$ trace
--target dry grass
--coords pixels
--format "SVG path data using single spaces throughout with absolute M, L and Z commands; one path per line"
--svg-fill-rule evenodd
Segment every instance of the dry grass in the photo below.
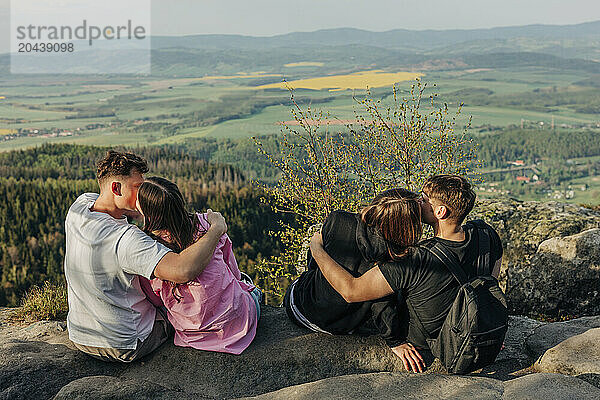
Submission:
M 12 319 L 20 321 L 58 320 L 65 320 L 68 311 L 67 292 L 65 284 L 55 284 L 46 281 L 41 287 L 35 286 L 30 289 L 25 295 L 22 300 L 21 307 L 12 315 Z

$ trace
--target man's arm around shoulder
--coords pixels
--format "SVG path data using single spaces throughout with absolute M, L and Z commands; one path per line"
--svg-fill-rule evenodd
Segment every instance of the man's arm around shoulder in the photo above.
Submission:
M 202 273 L 212 258 L 216 246 L 221 236 L 227 232 L 227 226 L 222 215 L 209 209 L 206 217 L 210 225 L 206 234 L 193 244 L 179 253 L 170 252 L 165 255 L 156 266 L 153 275 L 158 278 L 176 283 L 185 283 L 192 280 Z
M 372 268 L 360 277 L 355 278 L 328 255 L 323 247 L 323 241 L 320 231 L 312 236 L 310 248 L 311 253 L 318 265 L 325 278 L 332 286 L 348 303 L 372 300 L 384 297 L 394 292 L 378 267 Z

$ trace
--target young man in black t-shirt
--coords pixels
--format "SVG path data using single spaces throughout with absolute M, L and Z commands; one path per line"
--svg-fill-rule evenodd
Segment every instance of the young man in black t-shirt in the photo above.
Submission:
M 323 275 L 338 293 L 349 303 L 373 300 L 395 293 L 400 293 L 413 305 L 415 316 L 411 311 L 407 342 L 392 349 L 402 359 L 406 369 L 421 372 L 424 368 L 424 362 L 417 348 L 427 348 L 425 338 L 415 323 L 415 318 L 419 318 L 430 337 L 436 337 L 458 292 L 459 284 L 445 265 L 443 264 L 426 249 L 426 243 L 414 248 L 412 252 L 400 261 L 381 263 L 359 277 L 354 277 L 332 259 L 323 249 L 321 236 L 318 232 L 311 240 L 311 252 Z M 474 206 L 475 194 L 467 180 L 457 175 L 438 175 L 429 179 L 423 187 L 422 220 L 433 227 L 435 237 L 428 240 L 441 243 L 447 252 L 454 252 L 469 278 L 476 276 L 478 252 L 478 235 L 483 233 L 472 223 L 461 224 Z M 490 250 L 490 268 L 493 276 L 498 277 L 502 254 L 502 244 L 496 232 L 488 225 L 483 224 L 491 237 Z

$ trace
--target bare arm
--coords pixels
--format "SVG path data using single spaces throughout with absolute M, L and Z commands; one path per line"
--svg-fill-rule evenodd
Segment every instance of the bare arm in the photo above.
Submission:
M 178 254 L 173 252 L 167 253 L 156 266 L 153 275 L 160 279 L 170 281 L 176 283 L 186 283 L 200 275 L 206 267 L 212 258 L 216 246 L 220 238 L 227 230 L 227 226 L 222 215 L 209 209 L 207 212 L 207 219 L 211 226 L 203 237 L 193 244 Z
M 329 256 L 324 249 L 321 233 L 319 232 L 312 236 L 310 248 L 312 255 L 324 276 L 332 286 L 348 303 L 372 300 L 384 297 L 394 292 L 378 267 L 374 267 L 358 278 L 354 277 Z
M 491 275 L 497 279 L 498 279 L 500 271 L 502 260 L 502 256 L 501 258 L 497 260 L 494 266 Z

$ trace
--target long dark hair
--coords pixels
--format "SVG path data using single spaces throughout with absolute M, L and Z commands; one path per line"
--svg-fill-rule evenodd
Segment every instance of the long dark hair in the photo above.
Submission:
M 397 260 L 405 256 L 409 253 L 411 246 L 414 246 L 421 238 L 423 231 L 421 220 L 421 206 L 419 201 L 420 197 L 418 194 L 403 188 L 396 188 L 387 190 L 378 194 L 369 205 L 363 208 L 360 213 L 361 218 L 364 223 L 378 230 L 387 243 L 388 253 L 392 260 Z
M 143 182 L 138 191 L 138 200 L 141 211 L 144 216 L 144 232 L 178 253 L 194 243 L 195 234 L 201 225 L 196 215 L 188 212 L 183 197 L 176 184 L 164 178 L 158 177 L 149 177 Z M 182 297 L 178 292 L 179 284 L 172 283 L 172 293 L 177 302 L 181 301 Z M 167 241 L 153 233 L 162 230 L 168 231 L 171 241 Z
M 183 197 L 176 184 L 164 178 L 158 177 L 149 177 L 143 182 L 138 191 L 138 200 L 141 211 L 144 216 L 144 232 L 154 237 L 162 242 L 168 247 L 178 253 L 189 246 L 194 243 L 194 235 L 198 227 L 198 222 L 196 215 L 188 212 Z M 153 232 L 166 230 L 170 235 L 172 239 L 170 243 L 158 238 Z

